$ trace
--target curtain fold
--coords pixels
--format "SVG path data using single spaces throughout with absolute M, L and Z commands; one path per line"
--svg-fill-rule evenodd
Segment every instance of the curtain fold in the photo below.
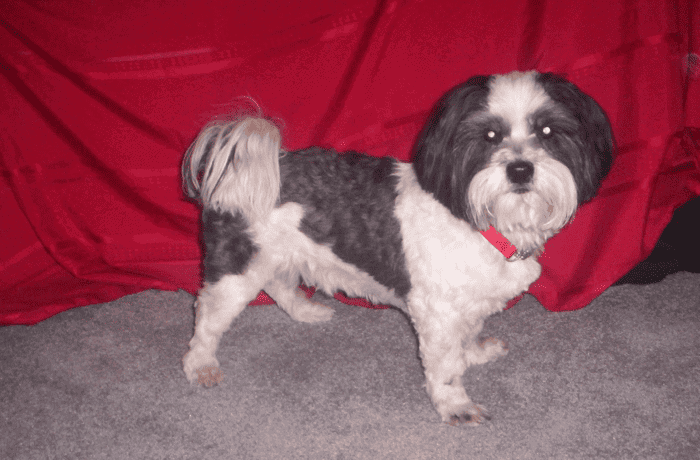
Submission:
M 214 117 L 233 113 L 252 100 L 282 124 L 286 149 L 319 145 L 409 160 L 412 145 L 432 105 L 443 92 L 473 75 L 533 69 L 563 74 L 595 98 L 609 115 L 619 147 L 616 162 L 598 197 L 580 209 L 573 222 L 549 242 L 541 259 L 543 274 L 529 291 L 553 312 L 582 308 L 649 254 L 676 207 L 700 193 L 699 10 L 697 1 L 607 0 L 542 2 L 530 0 L 484 2 L 400 0 L 306 1 L 303 5 L 272 2 L 185 1 L 170 5 L 154 2 L 8 1 L 0 4 L 0 211 L 2 216 L 0 258 L 0 324 L 33 324 L 68 308 L 103 302 L 147 289 L 186 290 L 193 293 L 199 288 L 201 251 L 198 234 L 198 208 L 181 193 L 179 174 L 182 155 L 200 128 Z M 345 301 L 372 307 L 363 300 L 340 298 Z M 257 303 L 271 301 L 261 293 Z

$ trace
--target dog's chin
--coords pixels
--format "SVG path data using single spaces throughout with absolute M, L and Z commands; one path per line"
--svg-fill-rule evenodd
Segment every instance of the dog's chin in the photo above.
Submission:
M 487 230 L 491 225 L 516 247 L 520 258 L 537 255 L 542 251 L 545 242 L 569 222 L 578 206 L 576 186 L 572 175 L 565 165 L 543 154 L 541 159 L 535 163 L 535 171 L 533 181 L 522 183 L 514 183 L 509 180 L 504 168 L 497 164 L 484 168 L 473 177 L 468 187 L 468 197 L 471 223 L 480 230 Z
M 476 225 L 480 230 L 484 230 L 492 226 L 511 242 L 518 250 L 518 254 L 522 257 L 539 254 L 542 250 L 544 243 L 561 229 L 570 219 L 574 210 L 567 206 L 555 197 L 547 195 L 540 191 L 535 190 L 530 186 L 517 186 L 513 185 L 507 192 L 495 195 L 487 202 L 478 208 L 474 220 Z
M 499 195 L 494 201 L 492 207 L 492 220 L 491 224 L 513 244 L 514 244 L 520 253 L 528 254 L 540 251 L 545 241 L 558 230 L 561 220 L 556 218 L 553 204 L 544 199 L 540 194 L 531 190 L 527 192 L 519 188 L 514 191 Z

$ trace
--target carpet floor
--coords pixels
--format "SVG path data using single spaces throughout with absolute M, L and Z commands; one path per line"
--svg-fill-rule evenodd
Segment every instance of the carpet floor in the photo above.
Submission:
M 193 297 L 184 292 L 147 291 L 111 302 L 66 311 L 34 326 L 0 327 L 0 402 L 0 459 L 413 459 L 700 459 L 700 275 L 680 271 L 653 285 L 623 285 L 610 288 L 586 308 L 573 312 L 549 313 L 531 296 L 487 321 L 483 334 L 508 341 L 510 354 L 492 363 L 468 369 L 463 380 L 472 399 L 488 408 L 494 419 L 479 427 L 452 427 L 441 423 L 424 390 L 416 339 L 407 318 L 398 310 L 372 310 L 347 306 L 317 294 L 317 298 L 337 311 L 331 322 L 313 325 L 294 322 L 276 306 L 248 307 L 223 337 L 218 355 L 226 380 L 211 390 L 188 385 L 180 365 L 193 329 Z

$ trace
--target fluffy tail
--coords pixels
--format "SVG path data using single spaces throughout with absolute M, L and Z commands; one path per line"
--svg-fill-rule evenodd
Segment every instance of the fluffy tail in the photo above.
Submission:
M 252 117 L 245 117 L 232 122 L 216 122 L 204 128 L 186 152 L 182 167 L 183 189 L 190 197 L 198 200 L 204 208 L 210 208 L 219 211 L 242 212 L 249 222 L 257 221 L 269 214 L 279 200 L 280 184 L 279 156 L 280 152 L 280 133 L 277 127 L 265 119 Z

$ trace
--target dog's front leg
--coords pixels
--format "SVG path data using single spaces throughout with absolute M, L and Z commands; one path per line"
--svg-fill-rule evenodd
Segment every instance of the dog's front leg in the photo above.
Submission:
M 475 363 L 466 351 L 470 349 L 481 329 L 483 321 L 466 321 L 454 312 L 449 312 L 444 309 L 439 309 L 413 318 L 418 333 L 420 354 L 426 377 L 426 388 L 434 406 L 444 422 L 455 425 L 460 424 L 477 425 L 490 418 L 483 408 L 471 401 L 462 384 L 462 375 L 468 366 Z

